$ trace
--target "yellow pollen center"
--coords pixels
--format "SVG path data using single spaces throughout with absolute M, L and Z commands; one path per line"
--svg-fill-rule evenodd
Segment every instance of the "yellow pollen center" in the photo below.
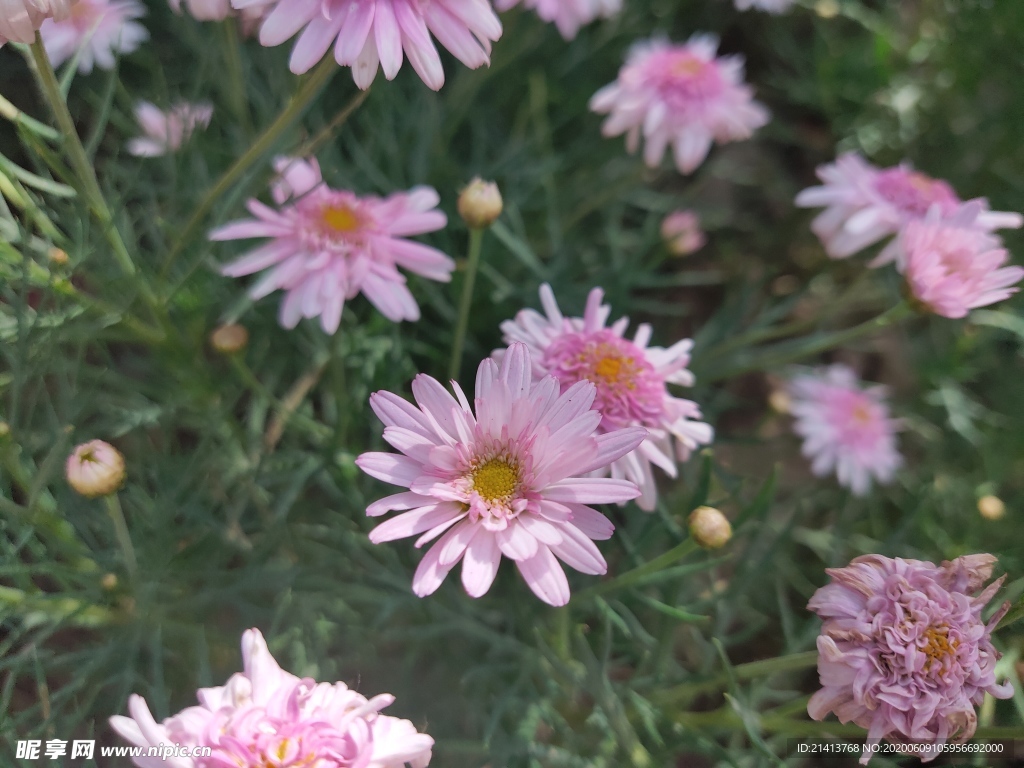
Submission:
M 624 356 L 604 345 L 600 345 L 589 357 L 591 362 L 589 374 L 585 377 L 598 386 L 613 387 L 623 387 L 629 390 L 635 389 L 636 385 L 635 378 L 640 368 L 633 357 Z M 586 356 L 581 356 L 581 363 L 585 360 Z
M 331 206 L 323 209 L 321 216 L 322 221 L 329 228 L 340 233 L 348 233 L 358 229 L 361 225 L 361 221 L 354 211 L 347 207 L 343 206 Z
M 925 193 L 930 192 L 934 184 L 934 180 L 924 174 L 913 172 L 909 174 L 909 179 L 911 186 L 921 192 Z
M 518 467 L 506 460 L 496 458 L 488 461 L 477 468 L 472 475 L 473 488 L 479 496 L 488 501 L 503 500 L 510 498 L 515 491 L 519 480 Z
M 929 626 L 923 633 L 926 643 L 921 650 L 927 657 L 925 668 L 929 669 L 935 663 L 941 664 L 944 659 L 954 654 L 959 645 L 959 640 L 955 639 L 950 640 L 948 636 L 948 626 Z
M 686 57 L 678 60 L 672 64 L 671 68 L 673 75 L 686 77 L 698 75 L 704 67 L 704 62 L 694 57 Z
M 872 420 L 872 415 L 871 410 L 867 404 L 862 403 L 855 406 L 852 411 L 851 416 L 852 420 L 857 424 L 862 425 L 869 424 Z

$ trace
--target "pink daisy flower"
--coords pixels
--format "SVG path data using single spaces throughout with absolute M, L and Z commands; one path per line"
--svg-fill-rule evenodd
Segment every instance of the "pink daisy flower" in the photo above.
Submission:
M 823 185 L 809 188 L 799 193 L 795 201 L 797 206 L 826 209 L 812 221 L 812 230 L 822 241 L 829 256 L 836 259 L 845 258 L 896 233 L 909 222 L 923 219 L 933 207 L 941 217 L 951 216 L 960 208 L 961 201 L 949 184 L 914 170 L 905 164 L 881 170 L 865 161 L 860 155 L 851 152 L 839 156 L 835 162 L 818 167 L 817 174 Z M 982 208 L 975 221 L 975 226 L 985 232 L 1006 228 L 1019 228 L 1024 221 L 1020 214 L 988 210 L 987 202 L 980 200 Z M 871 266 L 877 266 L 896 260 L 899 245 L 893 240 L 879 254 Z
M 526 308 L 501 326 L 505 343 L 524 342 L 531 350 L 535 377 L 554 376 L 565 393 L 584 380 L 596 386 L 595 409 L 602 414 L 599 433 L 612 433 L 623 428 L 640 426 L 646 429 L 649 436 L 634 450 L 612 461 L 608 471 L 614 479 L 623 478 L 639 486 L 642 494 L 637 503 L 644 511 L 654 510 L 658 495 L 652 467 L 656 466 L 673 478 L 677 476 L 676 460 L 685 461 L 694 449 L 713 441 L 713 427 L 701 421 L 701 410 L 695 402 L 670 395 L 666 384 L 693 386 L 694 377 L 687 367 L 693 342 L 685 338 L 667 349 L 648 346 L 653 329 L 647 324 L 640 324 L 632 341 L 624 337 L 629 318 L 622 318 L 606 328 L 611 307 L 601 304 L 603 293 L 599 287 L 590 291 L 583 318 L 564 318 L 550 286 L 546 284 L 539 289 L 544 315 Z M 505 351 L 496 349 L 494 357 L 500 360 Z
M 365 89 L 373 82 L 379 65 L 388 80 L 395 78 L 403 62 L 403 53 L 422 80 L 436 91 L 444 84 L 444 73 L 439 55 L 430 34 L 470 69 L 489 64 L 491 42 L 501 38 L 501 24 L 486 0 L 316 0 L 272 0 L 273 7 L 260 29 L 260 43 L 265 46 L 279 45 L 303 30 L 292 51 L 290 68 L 296 75 L 307 71 L 324 57 L 333 44 L 335 60 L 342 66 L 351 66 L 356 86 Z M 234 8 L 242 9 L 267 0 L 232 0 Z
M 197 128 L 206 128 L 212 117 L 213 109 L 211 105 L 205 103 L 193 104 L 181 101 L 165 113 L 150 102 L 141 101 L 136 104 L 135 115 L 144 135 L 128 141 L 127 148 L 130 154 L 142 157 L 160 156 L 178 150 Z
M 961 211 L 947 220 L 940 219 L 934 212 L 923 220 L 909 222 L 899 236 L 900 255 L 898 261 L 914 298 L 931 311 L 948 318 L 963 318 L 972 309 L 1001 301 L 1019 290 L 1013 286 L 1024 278 L 1024 267 L 1005 265 L 1009 257 L 998 238 L 979 229 L 976 223 L 982 207 L 976 202 L 965 204 Z
M 84 74 L 91 72 L 94 66 L 104 70 L 114 69 L 117 56 L 131 53 L 150 37 L 146 28 L 135 21 L 146 15 L 144 6 L 134 0 L 77 0 L 67 18 L 61 21 L 46 19 L 39 29 L 46 51 L 55 67 L 72 58 L 80 50 L 78 71 Z
M 254 300 L 280 289 L 288 293 L 280 307 L 280 325 L 295 328 L 301 318 L 319 317 L 322 329 L 332 335 L 338 328 L 345 301 L 361 293 L 384 315 L 395 322 L 420 319 L 419 308 L 398 268 L 403 268 L 432 280 L 449 282 L 455 262 L 439 250 L 403 238 L 439 230 L 448 223 L 444 213 L 435 209 L 440 198 L 434 189 L 423 186 L 382 198 L 371 196 L 361 197 L 350 191 L 332 189 L 323 183 L 315 161 L 279 161 L 281 176 L 271 189 L 281 208 L 277 211 L 253 199 L 246 205 L 255 218 L 227 224 L 209 234 L 214 241 L 271 237 L 271 242 L 253 250 L 221 269 L 224 275 L 238 277 L 268 270 L 249 291 Z
M 982 554 L 961 557 L 938 566 L 930 562 L 870 555 L 855 558 L 848 567 L 827 570 L 832 582 L 816 591 L 807 607 L 825 620 L 817 644 L 819 655 L 818 670 L 822 687 L 808 702 L 808 715 L 819 721 L 833 711 L 843 723 L 853 722 L 867 730 L 867 743 L 859 763 L 866 765 L 874 753 L 870 748 L 886 737 L 894 742 L 923 745 L 912 753 L 926 762 L 936 758 L 946 741 L 965 742 L 974 734 L 977 723 L 975 709 L 988 693 L 1001 700 L 1013 696 L 1012 684 L 996 684 L 995 663 L 1001 656 L 991 643 L 991 633 L 1009 607 L 1008 601 L 984 624 L 980 615 L 1005 580 L 1005 575 L 974 596 L 991 577 L 996 557 Z
M 591 111 L 610 115 L 602 127 L 603 134 L 609 137 L 626 133 L 627 150 L 634 153 L 639 147 L 641 136 L 645 139 L 644 160 L 649 167 L 657 167 L 668 147 L 672 145 L 676 167 L 686 175 L 697 168 L 707 156 L 713 142 L 723 143 L 749 138 L 755 130 L 768 122 L 769 112 L 753 98 L 753 90 L 743 82 L 743 59 L 739 56 L 716 57 L 718 39 L 711 35 L 694 35 L 685 45 L 657 39 L 635 45 L 615 82 L 599 90 L 590 101 Z
M 599 18 L 608 18 L 618 13 L 622 6 L 622 0 L 496 0 L 496 5 L 499 11 L 506 11 L 517 5 L 522 4 L 527 8 L 534 10 L 543 21 L 555 24 L 561 35 L 567 40 L 573 40 L 581 27 Z
M 369 535 L 374 544 L 421 534 L 417 547 L 441 536 L 420 562 L 413 580 L 413 591 L 421 597 L 433 593 L 461 559 L 463 587 L 471 597 L 480 597 L 490 589 L 503 554 L 512 560 L 532 591 L 547 604 L 561 606 L 569 601 L 569 585 L 558 559 L 586 574 L 605 574 L 608 565 L 592 540 L 609 539 L 614 526 L 589 504 L 624 502 L 639 495 L 635 484 L 619 479 L 585 477 L 637 447 L 647 432 L 638 426 L 599 434 L 600 413 L 591 409 L 597 390 L 591 382 L 581 382 L 560 395 L 558 381 L 552 376 L 533 383 L 529 349 L 524 344 L 513 344 L 499 366 L 489 358 L 480 363 L 476 380 L 475 414 L 458 383 L 453 381 L 454 398 L 433 378 L 420 374 L 411 385 L 418 408 L 388 391 L 372 395 L 370 405 L 386 427 L 383 438 L 401 454 L 373 452 L 361 454 L 355 462 L 366 473 L 385 482 L 408 487 L 409 491 L 383 498 L 367 507 L 367 515 L 377 516 L 393 510 L 410 510 L 377 526 Z
M 32 44 L 36 38 L 36 32 L 45 20 L 50 18 L 61 21 L 69 17 L 75 0 L 0 0 L 0 45 L 10 41 L 26 44 Z
M 700 217 L 696 212 L 689 210 L 677 210 L 665 216 L 661 224 L 660 233 L 670 253 L 677 256 L 684 256 L 694 253 L 706 244 L 706 237 L 701 227 Z
M 224 686 L 198 690 L 199 704 L 157 723 L 143 698 L 133 694 L 128 701 L 129 717 L 111 716 L 110 726 L 133 746 L 145 747 L 176 744 L 190 749 L 209 748 L 208 757 L 133 757 L 132 762 L 140 768 L 382 768 L 425 768 L 430 762 L 433 738 L 417 732 L 411 722 L 380 714 L 395 698 L 387 693 L 368 699 L 341 683 L 319 683 L 309 678 L 300 678 L 281 669 L 269 651 L 261 632 L 252 628 L 242 635 L 243 672 L 234 674 Z
M 819 477 L 835 471 L 839 484 L 851 489 L 855 495 L 865 495 L 870 488 L 873 479 L 883 484 L 891 481 L 903 461 L 896 447 L 895 433 L 900 427 L 899 422 L 891 418 L 885 401 L 886 389 L 880 385 L 864 389 L 851 369 L 843 365 L 837 364 L 796 376 L 789 382 L 790 410 L 795 419 L 794 431 L 804 439 L 802 453 L 812 461 L 812 472 Z

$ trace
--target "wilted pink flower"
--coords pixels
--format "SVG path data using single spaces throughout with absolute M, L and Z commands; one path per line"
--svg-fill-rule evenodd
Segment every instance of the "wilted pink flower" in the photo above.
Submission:
M 629 320 L 625 317 L 606 327 L 611 308 L 601 304 L 603 293 L 599 287 L 590 291 L 583 318 L 566 318 L 561 313 L 549 284 L 539 289 L 545 316 L 531 309 L 521 310 L 514 320 L 501 323 L 505 343 L 524 342 L 531 350 L 535 377 L 554 376 L 565 393 L 584 380 L 596 386 L 594 408 L 601 413 L 600 434 L 641 425 L 649 434 L 640 446 L 609 464 L 612 478 L 624 478 L 636 484 L 643 493 L 636 503 L 647 512 L 655 508 L 657 492 L 652 466 L 657 466 L 672 478 L 677 476 L 676 460 L 685 461 L 693 450 L 713 440 L 713 427 L 701 421 L 701 410 L 695 402 L 669 394 L 666 384 L 692 386 L 695 378 L 687 368 L 693 343 L 685 338 L 667 349 L 648 346 L 652 331 L 648 324 L 640 324 L 632 341 L 624 337 Z M 495 350 L 494 357 L 499 360 L 505 351 Z
M 388 391 L 372 395 L 370 405 L 386 427 L 383 438 L 402 454 L 366 452 L 355 461 L 366 473 L 385 482 L 408 487 L 409 491 L 383 498 L 367 507 L 367 515 L 377 516 L 393 510 L 410 510 L 377 526 L 369 536 L 375 544 L 421 534 L 416 547 L 442 536 L 423 558 L 413 578 L 413 590 L 419 597 L 433 593 L 456 564 L 462 559 L 462 583 L 470 597 L 480 597 L 488 591 L 496 575 L 502 554 L 513 560 L 532 591 L 546 603 L 560 607 L 569 601 L 569 585 L 558 559 L 586 574 L 605 574 L 607 563 L 591 539 L 609 539 L 614 526 L 588 504 L 622 502 L 638 496 L 635 484 L 619 479 L 585 477 L 634 449 L 644 438 L 646 430 L 636 427 L 596 434 L 602 414 L 590 409 L 597 391 L 591 382 L 581 382 L 559 395 L 559 381 L 549 376 L 533 384 L 529 349 L 524 344 L 513 344 L 499 366 L 489 358 L 480 363 L 476 380 L 475 414 L 461 388 L 453 380 L 454 398 L 433 378 L 420 374 L 411 385 L 418 408 Z
M 695 252 L 704 246 L 706 242 L 706 238 L 702 230 L 699 215 L 693 211 L 687 210 L 678 210 L 669 214 L 663 219 L 660 230 L 669 252 L 678 256 L 684 256 Z
M 278 161 L 280 177 L 271 190 L 279 204 L 294 198 L 277 211 L 252 198 L 246 205 L 255 218 L 227 224 L 211 232 L 210 240 L 218 241 L 271 237 L 271 241 L 222 268 L 223 275 L 237 277 L 269 270 L 249 291 L 252 298 L 259 299 L 278 289 L 288 292 L 280 307 L 279 321 L 286 328 L 294 328 L 302 317 L 319 317 L 323 331 L 333 334 L 338 328 L 345 301 L 362 292 L 376 308 L 392 321 L 419 320 L 419 309 L 398 266 L 435 281 L 449 282 L 455 262 L 437 249 L 403 238 L 442 229 L 448 222 L 444 213 L 435 209 L 440 199 L 434 189 L 422 186 L 383 198 L 361 197 L 350 191 L 332 189 L 322 182 L 316 161 Z
M 353 78 L 358 87 L 366 89 L 375 77 L 379 65 L 389 81 L 396 76 L 403 62 L 403 52 L 416 72 L 430 88 L 437 90 L 444 84 L 444 74 L 439 54 L 431 39 L 431 34 L 458 59 L 471 69 L 488 64 L 491 44 L 501 36 L 501 24 L 486 0 L 324 0 L 320 2 L 305 0 L 272 0 L 273 7 L 260 29 L 260 43 L 265 46 L 278 46 L 305 28 L 292 50 L 290 70 L 297 74 L 305 72 L 322 59 L 333 44 L 335 60 L 341 65 L 352 67 Z M 231 0 L 235 8 L 242 9 L 267 0 Z
M 980 614 L 1001 586 L 1005 575 L 972 597 L 991 577 L 996 557 L 980 553 L 945 562 L 940 567 L 928 562 L 870 555 L 855 558 L 848 567 L 827 570 L 832 582 L 816 591 L 807 607 L 825 620 L 817 644 L 819 655 L 818 670 L 822 687 L 808 702 L 808 714 L 817 721 L 834 712 L 842 723 L 853 722 L 867 730 L 867 745 L 876 745 L 885 737 L 894 742 L 919 744 L 925 748 L 912 754 L 927 761 L 936 757 L 947 740 L 965 741 L 973 735 L 977 722 L 974 707 L 981 704 L 986 692 L 1000 699 L 1013 696 L 1012 684 L 997 685 L 993 668 L 1000 655 L 991 644 L 991 631 L 1010 607 L 1007 602 L 984 625 Z M 859 762 L 867 764 L 873 752 L 866 747 Z
M 715 56 L 719 40 L 713 35 L 694 35 L 685 45 L 657 39 L 635 45 L 615 82 L 599 90 L 590 100 L 590 110 L 600 113 L 610 113 L 601 130 L 606 137 L 626 133 L 627 149 L 634 153 L 639 147 L 641 134 L 645 140 L 644 159 L 648 166 L 656 168 L 668 147 L 672 144 L 676 168 L 687 174 L 695 170 L 706 157 L 714 141 L 721 143 L 749 138 L 755 130 L 768 122 L 768 111 L 753 99 L 752 89 L 743 82 L 743 59 L 739 56 Z
M 599 18 L 608 18 L 619 12 L 622 6 L 622 0 L 496 0 L 496 5 L 499 11 L 506 11 L 517 5 L 522 4 L 527 8 L 534 10 L 543 21 L 555 24 L 561 35 L 567 40 L 573 40 L 581 27 Z
M 980 230 L 975 223 L 982 208 L 977 202 L 971 202 L 951 218 L 943 220 L 933 213 L 924 219 L 908 223 L 899 237 L 900 254 L 897 261 L 905 275 L 913 297 L 932 312 L 950 318 L 962 318 L 972 309 L 1001 301 L 1019 290 L 1014 285 L 1024 278 L 1024 268 L 1017 266 L 1003 266 L 1008 261 L 1008 254 L 997 237 Z
M 10 41 L 27 44 L 33 43 L 36 38 L 36 32 L 46 19 L 64 20 L 68 17 L 75 0 L 0 0 L 0 45 Z
M 818 167 L 817 174 L 823 185 L 804 189 L 796 198 L 796 205 L 809 208 L 826 207 L 812 222 L 812 230 L 822 241 L 831 258 L 845 258 L 896 233 L 909 222 L 923 219 L 933 207 L 941 218 L 951 216 L 961 207 L 961 201 L 949 184 L 914 170 L 905 164 L 881 170 L 865 161 L 860 155 L 851 152 L 839 156 L 835 162 Z M 999 229 L 1020 227 L 1024 221 L 1020 214 L 990 211 L 985 200 L 978 200 L 982 207 L 974 223 L 977 229 L 988 232 Z M 879 254 L 871 266 L 877 266 L 896 260 L 899 245 L 893 240 Z
M 66 461 L 66 478 L 70 486 L 78 493 L 88 498 L 95 498 L 113 493 L 123 484 L 126 474 L 125 458 L 116 448 L 102 440 L 93 440 L 76 447 Z
M 874 386 L 864 389 L 851 369 L 844 365 L 836 364 L 824 369 L 795 376 L 789 384 L 790 410 L 795 419 L 794 431 L 804 439 L 802 453 L 812 461 L 812 470 L 815 475 L 822 476 L 834 471 L 840 484 L 851 489 L 855 495 L 865 495 L 870 488 L 873 479 L 883 484 L 891 481 L 903 460 L 896 447 L 895 435 L 900 423 L 891 418 L 885 401 L 886 391 L 884 387 Z
M 104 70 L 114 69 L 117 56 L 131 53 L 150 37 L 146 28 L 135 21 L 145 16 L 145 7 L 135 0 L 77 0 L 67 19 L 61 21 L 45 20 L 40 27 L 39 33 L 53 65 L 57 66 L 70 59 L 80 50 L 78 69 L 81 73 L 90 73 L 94 66 Z
M 130 140 L 127 145 L 129 153 L 137 156 L 146 157 L 160 156 L 178 150 L 197 128 L 205 128 L 211 120 L 213 109 L 211 105 L 203 103 L 195 104 L 180 102 L 165 112 L 148 102 L 142 101 L 135 105 L 135 115 L 144 135 Z
M 284 672 L 273 658 L 259 630 L 251 628 L 242 635 L 243 672 L 234 674 L 224 686 L 198 690 L 199 703 L 157 724 L 142 696 L 131 695 L 128 706 L 131 717 L 111 716 L 110 726 L 131 744 L 142 747 L 178 744 L 185 748 L 210 747 L 212 755 L 205 757 L 135 757 L 132 762 L 141 768 L 348 768 L 403 768 L 407 763 L 422 768 L 429 764 L 433 739 L 417 732 L 411 722 L 380 714 L 395 698 L 387 693 L 368 699 L 341 683 L 321 683 Z
M 793 4 L 795 0 L 734 0 L 735 6 L 738 10 L 747 10 L 753 8 L 765 11 L 769 13 L 780 14 L 788 10 Z

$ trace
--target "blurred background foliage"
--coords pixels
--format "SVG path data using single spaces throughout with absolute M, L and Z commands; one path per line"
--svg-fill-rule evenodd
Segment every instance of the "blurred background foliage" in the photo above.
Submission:
M 537 301 L 538 285 L 550 281 L 564 311 L 579 315 L 590 286 L 603 285 L 615 315 L 654 323 L 656 344 L 695 337 L 696 398 L 718 431 L 714 447 L 691 460 L 650 517 L 631 507 L 608 510 L 619 530 L 604 547 L 612 579 L 683 542 L 688 511 L 705 501 L 725 510 L 737 531 L 727 550 L 695 554 L 631 586 L 569 575 L 576 595 L 568 608 L 552 611 L 531 596 L 506 563 L 488 596 L 471 601 L 453 577 L 429 600 L 413 597 L 409 585 L 418 555 L 407 543 L 371 546 L 364 508 L 387 489 L 356 471 L 354 456 L 383 444 L 366 397 L 379 388 L 405 393 L 416 371 L 444 376 L 460 288 L 413 279 L 425 316 L 419 324 L 391 325 L 360 298 L 349 303 L 338 335 L 327 338 L 313 322 L 285 332 L 276 324 L 277 295 L 252 306 L 242 284 L 215 273 L 241 247 L 180 238 L 201 196 L 283 107 L 297 80 L 286 71 L 288 49 L 241 45 L 241 78 L 231 77 L 227 27 L 173 15 L 160 1 L 148 4 L 152 42 L 113 72 L 74 78 L 69 99 L 125 238 L 158 296 L 168 297 L 172 333 L 162 342 L 147 341 L 122 321 L 128 307 L 147 323 L 136 284 L 117 272 L 101 234 L 75 199 L 23 184 L 0 210 L 0 417 L 8 425 L 0 444 L 0 757 L 11 765 L 16 738 L 95 738 L 113 744 L 106 722 L 132 691 L 145 695 L 158 719 L 193 703 L 195 687 L 218 684 L 239 667 L 238 637 L 250 625 L 262 628 L 283 666 L 298 673 L 398 696 L 389 713 L 408 717 L 437 739 L 436 765 L 461 767 L 775 765 L 788 754 L 817 675 L 799 656 L 791 672 L 765 677 L 750 662 L 812 650 L 819 623 L 803 606 L 829 568 L 868 551 L 937 561 L 980 551 L 997 553 L 1011 599 L 1024 592 L 1020 515 L 1024 505 L 1024 321 L 1020 297 L 961 322 L 929 317 L 818 358 L 849 363 L 866 379 L 890 386 L 908 465 L 895 484 L 861 500 L 809 474 L 785 416 L 767 405 L 785 370 L 735 374 L 766 329 L 797 321 L 806 332 L 850 326 L 895 303 L 900 290 L 892 274 L 865 270 L 866 257 L 830 262 L 791 200 L 838 151 L 856 149 L 883 166 L 907 159 L 926 173 L 948 179 L 963 198 L 986 195 L 996 210 L 1024 210 L 1023 4 L 1012 0 L 808 0 L 784 16 L 736 12 L 726 0 L 628 0 L 622 16 L 587 28 L 569 45 L 531 13 L 509 12 L 490 69 L 468 72 L 446 56 L 447 85 L 430 93 L 407 66 L 391 84 L 379 77 L 362 107 L 339 128 L 331 123 L 359 93 L 343 70 L 274 150 L 293 153 L 320 135 L 319 159 L 329 183 L 379 195 L 424 182 L 439 189 L 451 226 L 426 240 L 461 259 L 468 235 L 455 214 L 456 191 L 474 174 L 499 182 L 506 213 L 486 237 L 462 379 L 500 342 L 498 323 Z M 753 140 L 718 148 L 692 177 L 647 169 L 616 140 L 604 140 L 586 101 L 615 75 L 631 42 L 658 33 L 679 41 L 700 30 L 720 34 L 723 52 L 746 56 L 748 78 L 774 118 Z M 70 446 L 94 438 L 110 440 L 127 456 L 129 480 L 120 495 L 140 564 L 134 577 L 127 571 L 101 503 L 74 496 L 61 475 Z M 124 153 L 140 96 L 164 106 L 179 98 L 213 100 L 215 121 L 175 156 L 141 161 Z M 710 243 L 690 258 L 670 257 L 657 234 L 662 215 L 683 206 L 700 212 Z M 54 148 L 27 131 L 0 124 L 0 155 L 49 180 Z M 0 92 L 32 116 L 47 118 L 20 57 L 0 49 Z M 272 169 L 262 161 L 217 202 L 201 231 L 240 215 L 244 198 L 264 194 Z M 225 319 L 246 324 L 252 341 L 243 355 L 228 359 L 209 349 L 207 334 Z M 983 707 L 981 724 L 1019 723 L 1024 699 Z M 1011 672 L 1024 640 L 1012 627 L 997 637 Z M 1002 520 L 982 519 L 976 501 L 994 493 L 1007 507 Z M 1021 233 L 1007 234 L 1010 250 L 1021 253 Z M 66 265 L 51 259 L 53 245 L 69 253 Z

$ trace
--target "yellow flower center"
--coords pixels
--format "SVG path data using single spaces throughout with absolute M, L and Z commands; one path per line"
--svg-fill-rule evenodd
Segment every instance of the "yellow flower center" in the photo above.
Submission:
M 858 425 L 864 425 L 869 424 L 872 420 L 872 413 L 868 404 L 864 403 L 860 403 L 853 408 L 851 415 L 853 422 Z
M 949 629 L 945 626 L 929 626 L 923 633 L 926 643 L 921 649 L 928 659 L 925 665 L 925 669 L 929 669 L 934 664 L 940 664 L 948 657 L 954 654 L 959 645 L 959 640 L 955 639 L 950 640 L 948 636 Z
M 517 487 L 519 480 L 518 466 L 506 459 L 495 458 L 489 460 L 477 468 L 472 475 L 473 490 L 486 501 L 507 500 L 513 495 Z
M 335 232 L 342 233 L 350 233 L 360 228 L 362 224 L 360 218 L 351 208 L 341 205 L 336 206 L 329 206 L 323 209 L 321 213 L 321 218 L 324 225 Z
M 591 363 L 589 373 L 585 376 L 596 385 L 614 388 L 620 386 L 632 391 L 636 386 L 636 376 L 640 369 L 634 357 L 622 355 L 616 350 L 605 344 L 600 344 L 591 352 L 589 359 Z M 581 362 L 586 362 L 586 357 L 581 355 Z
M 671 66 L 672 75 L 686 77 L 691 77 L 701 73 L 705 65 L 705 61 L 693 56 L 687 56 L 677 59 Z

